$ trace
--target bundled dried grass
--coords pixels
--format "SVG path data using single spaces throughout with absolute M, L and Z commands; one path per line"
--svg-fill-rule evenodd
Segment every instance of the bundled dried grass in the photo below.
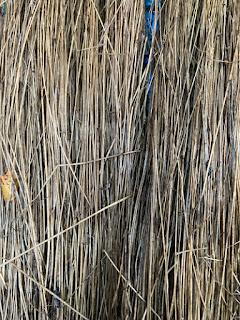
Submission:
M 160 13 L 160 31 L 153 43 L 155 49 L 152 53 L 155 64 L 151 106 L 148 119 L 145 115 L 146 87 L 150 67 L 143 70 L 145 9 L 143 1 L 66 1 L 62 0 L 34 1 L 7 1 L 7 14 L 1 22 L 0 100 L 1 114 L 1 174 L 8 168 L 18 175 L 20 187 L 19 195 L 13 203 L 5 203 L 1 198 L 0 277 L 0 319 L 236 319 L 239 315 L 239 194 L 240 190 L 239 177 L 239 36 L 240 6 L 237 0 L 223 3 L 219 1 L 165 1 Z

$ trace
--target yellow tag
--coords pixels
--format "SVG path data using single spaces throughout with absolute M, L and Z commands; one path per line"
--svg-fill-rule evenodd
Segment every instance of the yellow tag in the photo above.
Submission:
M 13 181 L 9 171 L 8 169 L 6 173 L 4 176 L 0 176 L 0 181 L 3 197 L 5 201 L 13 201 L 13 200 L 16 196 L 16 194 L 18 187 L 17 179 L 15 177 Z

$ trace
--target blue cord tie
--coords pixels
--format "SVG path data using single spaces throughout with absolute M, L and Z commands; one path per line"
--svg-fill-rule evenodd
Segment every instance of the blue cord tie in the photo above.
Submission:
M 155 1 L 153 0 L 145 0 L 145 12 L 146 24 L 145 31 L 147 38 L 147 42 L 145 51 L 143 64 L 144 68 L 145 69 L 149 61 L 149 57 L 150 51 L 152 44 L 152 38 L 154 29 L 155 19 L 156 17 L 154 5 L 153 5 Z M 151 65 L 151 69 L 147 87 L 147 91 L 146 112 L 146 116 L 148 116 L 150 103 L 150 96 L 151 92 L 152 80 L 153 76 L 152 73 L 154 66 L 154 62 L 152 62 Z M 157 20 L 155 31 L 156 33 L 159 27 L 159 22 Z M 162 3 L 162 0 L 159 0 L 159 8 Z
M 4 17 L 6 14 L 7 6 L 6 1 L 1 7 L 1 15 Z

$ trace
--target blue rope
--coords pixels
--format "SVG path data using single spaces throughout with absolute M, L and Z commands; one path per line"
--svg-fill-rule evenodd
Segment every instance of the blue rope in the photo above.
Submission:
M 6 14 L 7 6 L 6 1 L 1 7 L 1 15 L 4 17 Z
M 145 14 L 146 24 L 145 31 L 147 38 L 147 42 L 145 51 L 143 64 L 144 68 L 145 69 L 149 61 L 150 50 L 152 45 L 152 40 L 153 34 L 156 15 L 155 12 L 155 1 L 153 0 L 145 0 Z M 148 116 L 150 104 L 150 99 L 152 82 L 153 74 L 152 74 L 154 66 L 154 62 L 152 62 L 151 65 L 151 69 L 147 87 L 147 91 L 146 112 L 146 116 Z M 159 23 L 158 20 L 156 24 L 155 33 L 156 33 L 159 27 Z M 162 0 L 158 0 L 159 8 L 162 3 Z

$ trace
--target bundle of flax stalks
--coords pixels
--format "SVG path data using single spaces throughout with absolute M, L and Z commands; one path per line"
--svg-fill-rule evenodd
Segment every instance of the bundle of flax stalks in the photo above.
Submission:
M 106 0 L 9 0 L 1 4 L 0 35 L 0 175 L 10 172 L 19 185 L 15 198 L 8 202 L 0 196 L 0 319 L 170 319 L 236 319 L 240 314 L 240 279 L 239 260 L 240 256 L 239 167 L 240 125 L 239 121 L 240 81 L 239 77 L 240 45 L 240 4 L 239 0 L 225 1 L 186 1 L 164 0 L 158 10 L 159 29 L 152 42 L 151 58 L 147 67 L 142 67 L 146 45 L 144 0 Z M 147 89 L 150 71 L 152 74 L 152 87 L 148 116 L 146 112 Z

